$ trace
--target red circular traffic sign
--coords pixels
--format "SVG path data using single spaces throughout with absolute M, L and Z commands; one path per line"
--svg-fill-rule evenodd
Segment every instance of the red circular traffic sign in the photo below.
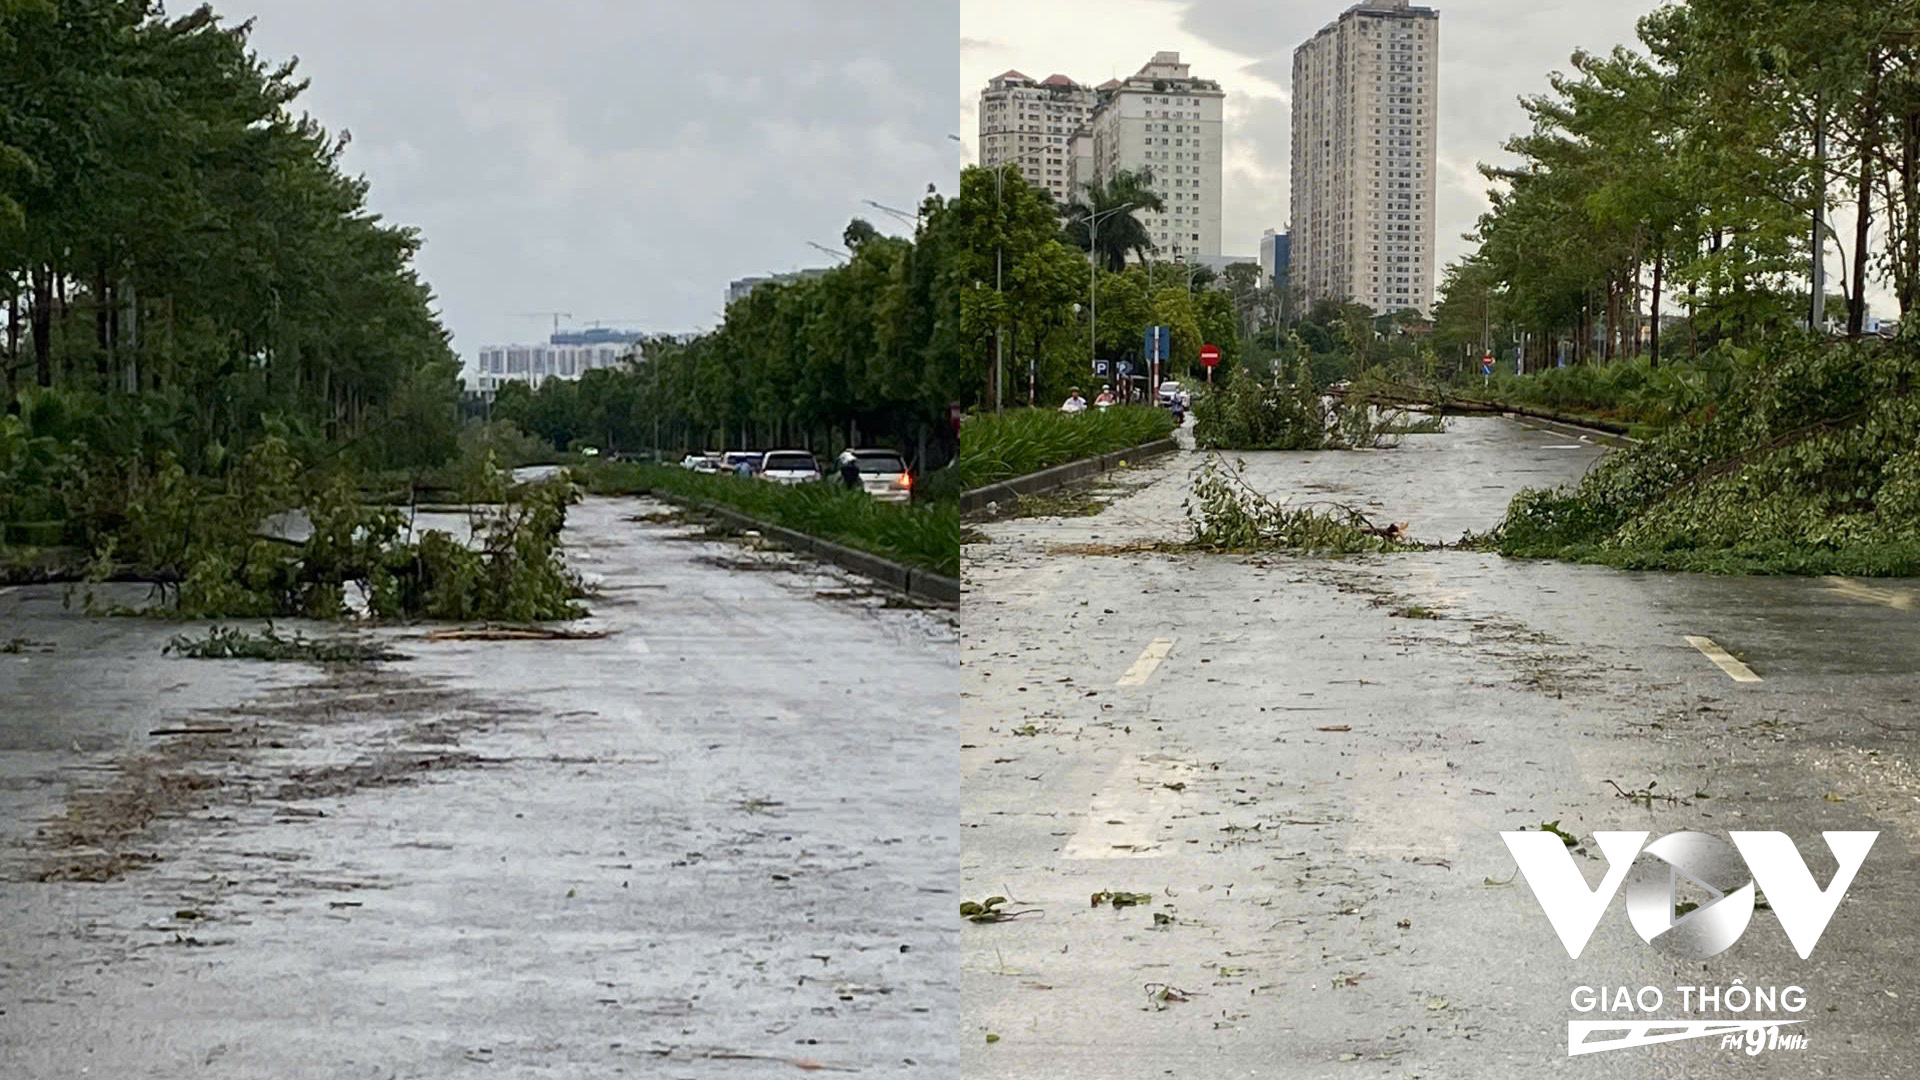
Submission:
M 1210 344 L 1205 344 L 1200 348 L 1199 355 L 1201 363 L 1205 366 L 1210 368 L 1216 366 L 1220 357 L 1219 349 L 1215 346 Z

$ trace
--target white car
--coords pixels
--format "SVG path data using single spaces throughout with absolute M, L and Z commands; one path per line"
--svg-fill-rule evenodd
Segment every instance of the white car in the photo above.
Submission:
M 757 473 L 764 455 L 760 452 L 754 451 L 730 451 L 722 455 L 720 463 L 723 471 L 734 474 L 742 463 L 746 463 Z
M 1176 381 L 1166 381 L 1161 384 L 1158 391 L 1159 400 L 1164 405 L 1170 404 L 1181 396 L 1182 390 L 1181 384 Z
M 860 473 L 863 488 L 869 496 L 881 501 L 903 503 L 910 502 L 912 495 L 912 477 L 901 455 L 895 451 L 884 449 L 858 449 L 851 451 Z
M 713 455 L 689 454 L 682 461 L 682 466 L 697 473 L 708 474 L 717 474 L 723 470 L 718 458 Z
M 763 480 L 789 485 L 819 481 L 822 476 L 817 462 L 811 453 L 803 450 L 768 451 L 761 460 L 757 472 Z

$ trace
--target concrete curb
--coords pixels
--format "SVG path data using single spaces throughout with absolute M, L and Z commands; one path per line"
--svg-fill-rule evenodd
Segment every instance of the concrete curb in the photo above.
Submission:
M 1124 450 L 1072 462 L 965 492 L 960 496 L 960 509 L 963 514 L 984 509 L 989 503 L 1010 501 L 1019 496 L 1037 494 L 1055 489 L 1078 480 L 1112 470 L 1122 461 L 1135 462 L 1177 450 L 1179 445 L 1175 438 L 1169 437 Z
M 1553 432 L 1616 448 L 1623 448 L 1641 445 L 1642 440 L 1590 427 L 1569 421 L 1550 419 L 1538 416 L 1509 412 L 1503 412 L 1502 417 L 1525 424 L 1531 424 Z
M 653 488 L 652 497 L 708 514 L 737 527 L 752 529 L 792 550 L 832 563 L 909 597 L 944 607 L 957 607 L 960 599 L 960 581 L 918 567 L 910 566 L 861 550 L 762 521 L 732 508 Z

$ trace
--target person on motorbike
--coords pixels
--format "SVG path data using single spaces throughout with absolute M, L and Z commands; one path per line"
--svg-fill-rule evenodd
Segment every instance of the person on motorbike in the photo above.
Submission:
M 1103 385 L 1102 391 L 1095 400 L 1094 404 L 1098 407 L 1104 409 L 1116 403 L 1116 399 L 1112 391 L 1110 386 Z
M 1078 387 L 1071 387 L 1069 396 L 1061 407 L 1061 412 L 1072 413 L 1084 412 L 1088 406 Z

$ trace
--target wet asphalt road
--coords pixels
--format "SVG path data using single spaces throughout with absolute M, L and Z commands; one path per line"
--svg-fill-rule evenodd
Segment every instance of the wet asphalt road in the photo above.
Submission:
M 992 542 L 967 546 L 962 624 L 962 886 L 969 898 L 1003 893 L 1034 914 L 965 930 L 963 1074 L 1019 1078 L 1908 1076 L 1920 1038 L 1912 979 L 1920 786 L 1913 769 L 1914 701 L 1920 694 L 1915 582 L 1700 578 L 1517 561 L 1453 550 L 1340 560 L 1140 553 L 1085 555 L 1083 545 L 1181 539 L 1190 453 L 1110 477 L 1111 506 L 1093 518 L 1011 520 L 982 526 Z M 1800 960 L 1765 910 L 1732 949 L 1705 961 L 1674 961 L 1640 941 L 1616 898 L 1579 960 L 1569 960 L 1524 881 L 1497 833 L 1552 820 L 1571 832 L 1775 829 L 1791 832 L 1818 883 L 1834 873 L 1820 830 L 1880 830 L 1881 836 L 1810 961 Z M 1434 540 L 1493 525 L 1515 489 L 1575 479 L 1600 453 L 1595 447 L 1498 419 L 1463 419 L 1383 453 L 1243 455 L 1250 483 L 1275 497 L 1341 501 Z M 1568 1057 L 1567 1021 L 1638 1019 L 1640 1014 L 1573 1012 L 1575 986 L 1660 986 L 1673 1003 L 1654 1016 L 1680 1019 L 1677 987 L 1732 984 L 1805 987 L 1808 1049 L 1745 1055 L 1702 1040 Z M 1710 637 L 1761 678 L 1737 683 L 1685 639 Z M 1101 890 L 1153 893 L 1153 904 L 1116 910 L 1089 902 Z M 1641 803 L 1618 797 L 1606 781 L 1680 797 Z M 1154 1007 L 1148 984 L 1174 985 L 1189 997 Z M 1582 864 L 1590 885 L 1603 873 L 1597 858 Z M 1442 618 L 1396 617 L 1417 606 Z
M 954 924 L 956 672 L 952 616 L 890 607 L 851 579 L 780 555 L 690 538 L 685 526 L 627 520 L 662 506 L 591 498 L 568 519 L 569 559 L 603 587 L 583 628 L 613 632 L 599 641 L 426 642 L 417 628 L 381 632 L 412 659 L 361 671 L 159 658 L 159 647 L 177 627 L 64 613 L 52 590 L 0 590 L 0 640 L 23 635 L 54 647 L 0 657 L 0 775 L 9 813 L 0 894 L 0 1075 L 7 1077 L 763 1077 L 815 1070 L 879 1076 L 954 1076 L 959 934 Z M 48 868 L 96 866 L 126 852 L 159 860 L 105 883 L 34 880 Z M 229 735 L 153 738 L 149 728 L 186 723 L 232 726 Z M 112 851 L 54 843 L 54 834 L 98 839 Z

